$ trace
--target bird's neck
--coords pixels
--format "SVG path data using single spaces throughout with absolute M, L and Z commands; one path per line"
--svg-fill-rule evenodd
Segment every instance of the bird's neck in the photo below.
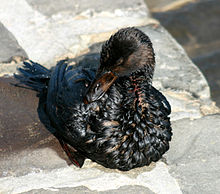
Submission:
M 119 79 L 116 85 L 118 88 L 119 86 L 119 90 L 123 96 L 124 108 L 126 108 L 129 110 L 140 110 L 141 113 L 145 108 L 146 89 L 147 91 L 151 86 L 151 82 L 152 82 L 150 77 L 148 77 L 144 74 L 139 73 L 139 74 L 132 75 L 120 78 Z
M 138 85 L 142 85 L 143 83 L 146 84 L 152 84 L 153 74 L 154 73 L 152 69 L 147 68 L 144 68 L 140 69 L 134 72 L 132 72 L 129 78 L 132 82 L 134 84 Z
M 124 90 L 128 91 L 128 93 L 138 94 L 144 92 L 144 89 L 146 85 L 152 85 L 152 80 L 153 74 L 147 74 L 146 71 L 140 70 L 141 71 L 136 71 L 132 73 L 131 74 L 131 75 L 120 78 L 119 79 L 118 83 L 123 89 Z

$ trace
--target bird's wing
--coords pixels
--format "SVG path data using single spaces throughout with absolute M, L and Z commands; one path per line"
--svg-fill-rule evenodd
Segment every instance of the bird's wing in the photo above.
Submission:
M 68 66 L 68 61 L 63 61 L 59 62 L 52 73 L 48 88 L 46 108 L 46 111 L 52 126 L 56 129 L 55 136 L 64 143 L 61 144 L 66 152 L 70 152 L 67 145 L 68 144 L 76 148 L 84 136 L 86 128 L 86 120 L 84 115 L 86 115 L 85 108 L 87 106 L 82 103 L 83 95 L 87 89 L 87 85 L 94 79 L 95 73 L 95 69 L 87 69 L 79 67 Z M 67 155 L 73 155 L 72 161 L 77 160 L 75 161 L 83 160 L 76 156 L 77 152 L 72 153 Z
M 153 94 L 154 98 L 158 103 L 158 107 L 159 106 L 161 111 L 167 116 L 171 113 L 171 107 L 165 96 L 155 88 L 152 85 L 151 87 L 151 94 Z
M 87 88 L 87 83 L 93 81 L 95 74 L 95 70 L 82 68 L 80 67 L 68 66 L 68 61 L 64 60 L 58 63 L 52 73 L 48 88 L 47 101 L 47 113 L 52 121 L 57 125 L 57 128 L 63 128 L 63 122 L 66 122 L 65 118 L 63 118 L 62 113 L 64 114 L 69 112 L 70 110 L 75 111 L 82 102 L 83 96 Z M 67 117 L 71 115 L 66 115 Z

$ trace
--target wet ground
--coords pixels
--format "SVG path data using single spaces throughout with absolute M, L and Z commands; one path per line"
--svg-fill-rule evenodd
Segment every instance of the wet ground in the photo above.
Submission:
M 36 96 L 36 92 L 23 88 L 19 87 L 15 87 L 13 84 L 17 83 L 15 79 L 13 78 L 0 77 L 0 102 L 5 102 L 0 104 L 0 157 L 4 158 L 8 155 L 14 154 L 26 149 L 34 149 L 38 148 L 49 147 L 56 151 L 61 158 L 65 158 L 65 154 L 63 154 L 63 151 L 59 145 L 58 141 L 47 130 L 40 121 L 38 117 L 37 109 L 38 103 L 38 99 Z M 1 177 L 1 171 L 0 174 Z

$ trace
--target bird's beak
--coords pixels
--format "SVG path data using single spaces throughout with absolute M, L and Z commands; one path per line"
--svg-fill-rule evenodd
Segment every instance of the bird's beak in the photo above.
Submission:
M 109 71 L 109 72 L 102 73 L 98 73 L 95 79 L 91 84 L 88 89 L 85 95 L 84 100 L 83 100 L 85 104 L 87 104 L 95 101 L 100 99 L 107 91 L 110 87 L 115 81 L 117 78 L 117 77 L 113 72 Z

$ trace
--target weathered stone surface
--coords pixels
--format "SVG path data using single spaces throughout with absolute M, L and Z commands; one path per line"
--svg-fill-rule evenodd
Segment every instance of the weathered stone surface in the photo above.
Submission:
M 169 152 L 165 156 L 170 169 L 171 174 L 177 179 L 182 191 L 185 193 L 215 193 L 220 191 L 220 129 L 220 114 L 203 117 L 202 119 L 192 120 L 186 119 L 173 122 L 173 137 L 170 148 Z
M 108 12 L 113 12 L 121 10 L 126 11 L 130 14 L 134 14 L 134 12 L 139 12 L 139 14 L 143 14 L 143 16 L 146 16 L 147 12 L 146 13 L 147 9 L 145 5 L 142 0 L 132 0 L 126 1 L 122 0 L 118 0 L 113 3 L 111 1 L 105 0 L 89 0 L 91 1 L 85 0 L 59 0 L 55 1 L 51 0 L 37 0 L 39 1 L 31 0 L 27 0 L 28 3 L 35 9 L 47 16 L 51 16 L 57 14 L 61 12 L 67 12 L 71 14 L 72 15 L 77 15 L 83 12 L 88 10 L 92 10 L 93 13 L 97 13 L 105 11 Z
M 178 45 L 176 41 L 171 37 L 165 29 L 160 26 L 147 26 L 140 29 L 147 33 L 151 39 L 153 43 L 156 56 L 156 62 L 157 64 L 155 72 L 154 80 L 155 82 L 159 81 L 162 85 L 163 88 L 168 88 L 176 90 L 181 90 L 190 92 L 193 96 L 203 98 L 209 98 L 209 88 L 206 81 L 204 77 L 195 65 L 191 61 L 187 56 L 183 48 Z
M 54 162 L 56 161 L 56 156 L 49 164 L 45 163 L 42 167 L 40 161 L 45 159 L 51 156 L 52 157 L 48 148 L 52 149 L 59 157 L 59 161 L 61 156 L 61 158 L 66 159 L 67 163 L 69 161 L 64 153 L 57 140 L 50 134 L 39 120 L 37 112 L 38 100 L 36 96 L 36 92 L 27 89 L 15 87 L 12 83 L 16 83 L 14 79 L 10 78 L 2 78 L 1 76 L 0 81 L 0 152 L 0 176 L 6 176 L 13 175 L 20 176 L 32 172 L 38 171 L 39 168 L 50 170 L 48 169 L 54 168 L 60 165 L 60 161 L 59 163 Z M 46 149 L 41 152 L 36 149 L 40 149 L 44 148 Z M 31 153 L 31 157 L 28 157 L 29 153 Z M 62 163 L 65 163 L 65 161 L 61 162 Z M 54 166 L 52 165 L 56 163 Z
M 12 60 L 12 57 L 16 56 L 27 57 L 27 55 L 23 49 L 21 48 L 16 39 L 11 32 L 8 31 L 0 21 L 0 43 L 1 47 L 0 52 L 0 62 L 8 62 Z
M 189 93 L 183 92 L 179 92 L 167 91 L 163 92 L 163 93 L 166 97 L 170 104 L 171 104 L 172 108 L 171 116 L 170 116 L 172 121 L 184 118 L 200 118 L 202 115 L 200 108 L 201 104 L 201 102 L 192 97 Z
M 12 79 L 6 78 L 0 78 L 0 112 L 0 146 L 1 150 L 0 155 L 2 160 L 3 155 L 9 152 L 16 152 L 25 149 L 26 147 L 30 147 L 40 140 L 44 137 L 49 137 L 50 133 L 46 131 L 42 124 L 39 121 L 37 112 L 38 98 L 36 97 L 36 93 L 30 90 L 16 87 L 10 84 L 16 82 Z
M 149 25 L 139 28 L 143 31 L 151 38 L 156 55 L 156 67 L 154 79 L 154 85 L 160 90 L 171 90 L 175 91 L 188 92 L 192 97 L 188 96 L 191 100 L 204 99 L 209 99 L 210 95 L 208 85 L 202 74 L 200 72 L 189 59 L 186 55 L 184 51 L 168 33 L 165 29 L 157 24 L 153 25 Z M 89 64 L 98 66 L 99 62 L 99 54 L 101 46 L 101 42 L 100 44 L 91 45 L 89 49 L 89 53 L 76 58 L 76 59 L 71 60 L 82 65 Z M 200 105 L 196 105 L 196 109 L 192 110 L 195 112 L 191 116 L 197 119 L 201 114 L 198 107 Z M 174 110 L 179 108 L 174 107 L 179 104 L 173 102 Z M 180 108 L 182 112 L 193 112 L 191 110 L 187 111 Z M 183 118 L 187 116 L 183 113 L 182 116 L 175 118 Z M 15 67 L 14 64 L 10 67 L 13 67 L 11 71 L 15 71 Z M 4 65 L 0 70 L 4 71 Z M 198 104 L 198 101 L 193 104 Z M 6 66 L 9 67 L 11 66 L 9 65 Z M 8 70 L 6 68 L 6 73 Z M 190 106 L 187 107 L 190 108 Z
M 124 186 L 131 186 L 135 185 L 149 188 L 144 190 L 150 190 L 155 193 L 171 193 L 180 194 L 181 192 L 177 183 L 175 179 L 169 175 L 167 166 L 162 162 L 157 162 L 156 164 L 152 164 L 148 167 L 145 167 L 132 170 L 128 172 L 122 172 L 115 170 L 107 169 L 95 163 L 93 163 L 87 160 L 82 170 L 72 166 L 68 167 L 55 168 L 52 170 L 45 170 L 41 168 L 36 169 L 23 176 L 16 176 L 16 170 L 14 170 L 15 174 L 12 176 L 8 176 L 0 179 L 0 192 L 8 192 L 17 193 L 28 192 L 32 190 L 40 190 L 38 189 L 51 190 L 60 189 L 68 187 L 86 187 L 90 190 L 95 191 L 106 191 L 118 189 Z M 50 164 L 54 157 L 50 158 L 39 160 L 40 165 L 46 164 Z M 32 153 L 30 151 L 27 157 L 32 157 Z M 31 165 L 31 163 L 27 163 L 26 165 Z M 59 162 L 57 159 L 55 163 Z
M 154 193 L 145 187 L 141 186 L 123 186 L 118 189 L 111 190 L 105 191 L 99 191 L 101 192 L 96 191 L 92 191 L 85 187 L 64 188 L 60 189 L 44 189 L 34 190 L 26 192 L 24 193 L 31 194 L 53 194 L 59 192 L 67 194 L 104 194 L 121 194 L 123 193 L 132 194 L 136 193 L 141 194 L 152 194 Z
M 171 37 L 165 29 L 160 26 L 152 26 L 148 25 L 147 27 L 139 28 L 149 35 L 153 43 L 156 56 L 156 62 L 157 64 L 155 72 L 154 80 L 155 82 L 159 81 L 162 85 L 163 88 L 168 88 L 176 90 L 181 90 L 190 92 L 193 96 L 201 98 L 209 98 L 210 93 L 209 92 L 209 88 L 206 81 L 204 77 L 195 65 L 191 61 L 187 56 L 183 48 L 178 45 L 176 41 Z
M 13 1 L 2 0 L 0 10 L 0 20 L 13 34 L 32 60 L 39 62 L 48 66 L 56 61 L 54 60 L 68 53 L 74 56 L 86 49 L 92 35 L 97 35 L 98 33 L 111 32 L 118 28 L 126 26 L 143 25 L 150 22 L 147 8 L 142 0 L 137 1 L 138 6 L 134 7 L 135 6 L 130 7 L 131 4 L 124 1 L 118 1 L 117 6 L 122 4 L 125 6 L 115 8 L 113 2 L 111 8 L 107 8 L 107 6 L 110 2 L 106 1 L 105 5 L 102 10 L 102 12 L 96 12 L 96 9 L 89 9 L 89 5 L 95 1 L 83 1 L 85 5 L 79 7 L 80 12 L 77 16 L 74 12 L 69 12 L 67 6 L 73 1 L 49 1 L 45 6 L 45 1 L 29 1 L 29 5 L 25 0 Z M 56 12 L 50 17 L 46 16 L 35 9 L 39 8 L 42 12 L 50 14 L 53 9 Z M 95 8 L 96 4 L 95 2 L 93 6 Z

